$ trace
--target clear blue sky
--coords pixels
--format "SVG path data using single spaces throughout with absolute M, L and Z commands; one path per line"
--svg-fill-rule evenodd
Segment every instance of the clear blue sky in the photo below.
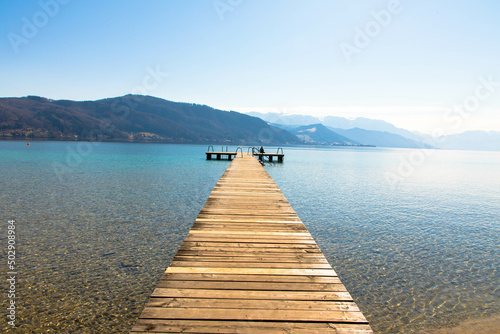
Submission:
M 429 132 L 440 127 L 448 133 L 473 129 L 500 130 L 500 83 L 486 88 L 479 78 L 500 82 L 500 2 L 493 0 L 403 0 L 399 1 L 351 0 L 197 0 L 129 0 L 111 1 L 81 0 L 0 0 L 0 97 L 35 95 L 56 99 L 90 100 L 123 95 L 146 88 L 147 94 L 175 101 L 200 103 L 227 110 L 293 113 L 322 116 L 367 117 L 387 120 L 400 127 Z M 451 107 L 469 102 L 468 110 L 451 112 Z M 155 80 L 147 73 L 156 69 L 163 73 Z M 386 13 L 377 22 L 372 13 Z M 370 36 L 361 39 L 359 31 Z

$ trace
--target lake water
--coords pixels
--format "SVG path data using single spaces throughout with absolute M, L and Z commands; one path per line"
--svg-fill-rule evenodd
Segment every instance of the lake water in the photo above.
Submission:
M 2 320 L 1 333 L 127 333 L 130 329 L 185 236 L 213 187 L 228 165 L 228 161 L 205 161 L 206 146 L 144 144 L 51 142 L 0 142 L 0 235 L 2 258 L 7 258 L 7 221 L 16 220 L 16 330 Z M 500 205 L 500 152 L 427 151 L 368 148 L 311 148 L 285 147 L 285 163 L 265 166 L 309 230 L 376 331 L 380 333 L 415 333 L 428 329 L 453 326 L 464 320 L 491 316 L 499 313 Z M 0 299 L 2 310 L 6 310 L 9 300 L 5 295 Z M 7 280 L 2 279 L 2 289 L 8 290 Z M 8 269 L 4 260 L 2 271 L 6 277 Z

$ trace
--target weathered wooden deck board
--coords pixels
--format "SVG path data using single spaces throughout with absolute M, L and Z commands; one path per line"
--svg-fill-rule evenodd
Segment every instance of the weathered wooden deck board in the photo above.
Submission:
M 185 240 L 152 295 L 131 333 L 325 333 L 372 333 L 370 326 L 313 239 L 275 183 L 254 156 L 236 157 L 215 187 Z

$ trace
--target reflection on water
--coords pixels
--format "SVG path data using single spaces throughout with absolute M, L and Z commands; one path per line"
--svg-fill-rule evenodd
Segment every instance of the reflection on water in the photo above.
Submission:
M 227 162 L 204 160 L 204 146 L 173 145 L 103 144 L 94 147 L 91 153 L 67 164 L 68 152 L 76 151 L 76 143 L 32 143 L 28 150 L 24 143 L 0 142 L 0 222 L 0 242 L 5 245 L 7 219 L 15 219 L 18 230 L 18 270 L 17 333 L 126 333 L 131 327 L 215 184 L 227 166 Z M 499 313 L 498 245 L 500 208 L 499 155 L 473 152 L 441 152 L 393 190 L 385 180 L 384 173 L 397 165 L 400 151 L 373 149 L 315 151 L 289 148 L 284 165 L 266 167 L 308 228 L 375 329 L 381 333 L 409 333 L 435 326 L 449 326 L 461 320 Z M 68 166 L 62 183 L 54 171 L 54 160 Z M 2 322 L 2 333 L 11 329 Z M 5 309 L 7 301 L 3 297 L 1 307 Z

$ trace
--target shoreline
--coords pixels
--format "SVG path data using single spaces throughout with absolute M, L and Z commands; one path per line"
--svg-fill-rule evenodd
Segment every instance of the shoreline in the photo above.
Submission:
M 495 315 L 482 318 L 477 318 L 466 320 L 453 327 L 448 327 L 432 329 L 427 329 L 416 332 L 419 334 L 468 334 L 472 333 L 479 334 L 500 334 L 500 314 Z

